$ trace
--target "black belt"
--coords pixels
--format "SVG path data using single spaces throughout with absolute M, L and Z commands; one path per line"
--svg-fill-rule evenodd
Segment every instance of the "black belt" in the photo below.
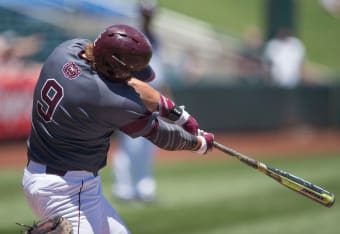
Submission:
M 66 175 L 65 174 L 69 171 L 68 170 L 64 170 L 51 167 L 47 165 L 46 164 L 46 168 L 45 172 L 46 174 L 50 174 L 57 175 L 62 177 Z M 98 175 L 98 171 L 92 171 L 94 172 L 90 172 L 96 177 Z M 27 165 L 28 165 L 30 161 L 29 159 Z
M 67 170 L 63 170 L 55 168 L 48 166 L 46 166 L 46 170 L 45 172 L 46 174 L 50 174 L 57 175 L 62 177 L 63 176 L 67 173 Z

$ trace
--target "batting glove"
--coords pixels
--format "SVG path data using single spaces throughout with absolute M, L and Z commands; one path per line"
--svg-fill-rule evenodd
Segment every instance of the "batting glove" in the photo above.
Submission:
M 170 120 L 174 122 L 176 124 L 183 127 L 186 131 L 194 135 L 198 135 L 198 123 L 195 118 L 192 117 L 184 108 L 184 106 L 177 106 L 172 100 L 161 95 L 160 100 L 158 106 L 158 110 L 160 114 L 160 116 Z
M 183 123 L 185 124 L 180 124 L 185 130 L 193 135 L 197 135 L 198 134 L 198 130 L 199 126 L 197 121 L 196 120 L 196 119 L 189 115 L 189 118 Z M 185 112 L 187 113 L 186 110 Z
M 201 143 L 201 144 L 200 148 L 194 151 L 193 152 L 201 154 L 205 154 L 212 150 L 213 146 L 214 138 L 214 134 L 205 132 L 205 131 L 199 129 L 198 132 L 198 136 L 196 136 L 200 139 Z

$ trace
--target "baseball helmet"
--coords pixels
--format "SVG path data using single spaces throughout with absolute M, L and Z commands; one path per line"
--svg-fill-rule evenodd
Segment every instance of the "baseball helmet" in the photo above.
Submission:
M 154 73 L 151 67 L 148 65 L 152 55 L 152 48 L 150 42 L 143 33 L 132 27 L 127 25 L 112 25 L 105 29 L 94 42 L 93 53 L 95 61 L 95 68 L 98 73 L 107 79 L 115 81 L 124 80 L 134 76 L 142 80 L 150 80 L 154 78 Z

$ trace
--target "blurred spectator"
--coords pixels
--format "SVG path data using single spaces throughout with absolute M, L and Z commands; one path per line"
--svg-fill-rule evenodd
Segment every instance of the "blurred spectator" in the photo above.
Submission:
M 238 78 L 249 83 L 254 83 L 263 82 L 264 76 L 264 68 L 262 59 L 263 51 L 263 37 L 258 27 L 252 26 L 247 28 L 244 34 L 244 41 L 239 52 L 236 65 Z
M 156 193 L 156 184 L 153 172 L 153 162 L 156 151 L 156 147 L 144 138 L 136 138 L 134 139 L 122 133 L 118 133 L 117 139 L 118 141 L 118 148 L 113 154 L 112 166 L 113 180 L 113 196 L 124 201 L 138 201 L 149 202 L 154 200 Z M 150 84 L 155 88 L 159 90 L 164 94 L 169 96 L 169 90 L 166 84 L 165 77 L 163 70 L 163 66 L 160 55 L 160 46 L 159 41 L 153 30 L 153 25 L 152 25 L 157 9 L 158 5 L 156 1 L 148 0 L 139 1 L 138 10 L 140 14 L 141 30 L 149 39 L 153 48 L 153 55 L 150 63 L 157 76 Z
M 41 69 L 41 65 L 29 60 L 28 58 L 36 53 L 41 49 L 42 43 L 42 39 L 39 34 L 34 34 L 27 36 L 19 36 L 13 31 L 4 31 L 0 36 L 0 74 L 7 79 L 11 79 L 22 78 L 27 73 L 36 73 Z
M 264 52 L 264 59 L 268 65 L 269 77 L 271 82 L 275 85 L 282 88 L 289 89 L 289 90 L 281 95 L 282 98 L 278 104 L 282 110 L 283 126 L 289 128 L 296 128 L 300 122 L 301 102 L 299 92 L 296 92 L 296 88 L 302 83 L 305 58 L 305 48 L 302 42 L 296 37 L 291 34 L 290 30 L 283 28 L 278 31 L 276 37 L 267 42 Z
M 305 58 L 305 48 L 302 42 L 296 37 L 294 37 L 288 29 L 282 28 L 278 32 L 276 37 L 268 41 L 265 47 L 264 52 L 264 59 L 268 66 L 269 71 L 269 75 L 273 84 L 283 87 L 289 88 L 293 88 L 300 84 L 302 80 L 304 60 Z

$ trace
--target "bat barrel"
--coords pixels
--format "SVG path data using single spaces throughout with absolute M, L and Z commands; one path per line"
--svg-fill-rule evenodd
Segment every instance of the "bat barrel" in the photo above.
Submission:
M 271 177 L 278 181 L 278 182 L 295 191 L 313 200 L 318 202 L 323 205 L 327 207 L 330 207 L 334 204 L 335 200 L 335 195 L 332 193 L 322 188 L 294 175 L 279 169 L 268 166 L 267 167 L 267 172 L 266 174 Z
M 231 156 L 237 157 L 240 161 L 260 171 L 275 180 L 279 183 L 298 193 L 307 197 L 327 207 L 331 207 L 335 202 L 335 196 L 331 193 L 320 187 L 315 185 L 310 182 L 289 173 L 282 170 L 265 165 L 265 164 L 240 153 L 221 144 L 215 141 L 214 142 L 214 147 Z

